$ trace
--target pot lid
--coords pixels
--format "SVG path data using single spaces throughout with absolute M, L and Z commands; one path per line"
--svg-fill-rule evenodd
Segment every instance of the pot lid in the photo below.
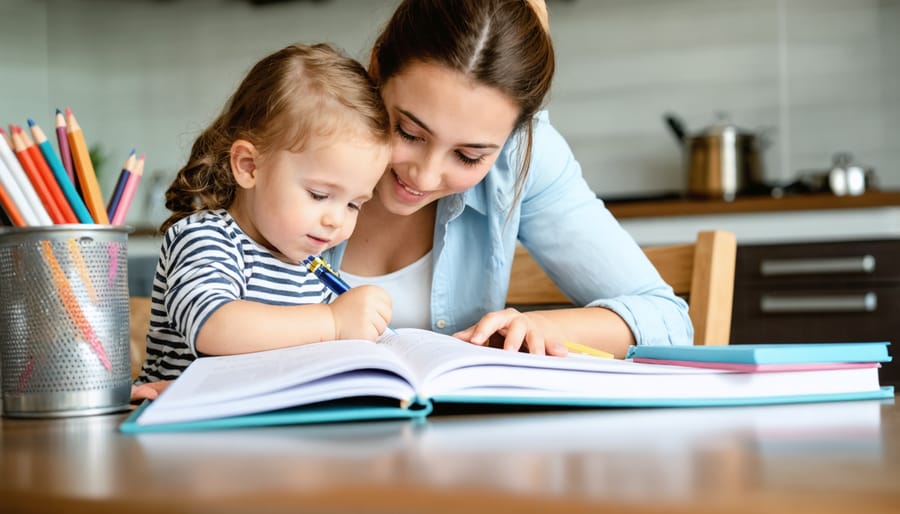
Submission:
M 724 111 L 716 111 L 716 121 L 712 124 L 699 131 L 696 135 L 699 136 L 736 136 L 740 135 L 753 136 L 753 132 L 739 127 L 733 124 L 728 113 Z

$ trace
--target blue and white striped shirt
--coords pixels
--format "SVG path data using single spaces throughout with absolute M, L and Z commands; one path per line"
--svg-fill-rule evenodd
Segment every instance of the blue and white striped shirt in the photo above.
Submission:
M 165 232 L 153 283 L 150 325 L 146 340 L 147 356 L 136 384 L 176 378 L 199 355 L 195 345 L 200 329 L 213 312 L 230 301 L 246 300 L 275 305 L 293 305 L 327 303 L 330 294 L 323 284 L 301 264 L 288 264 L 278 259 L 244 233 L 226 210 L 197 212 L 177 222 Z

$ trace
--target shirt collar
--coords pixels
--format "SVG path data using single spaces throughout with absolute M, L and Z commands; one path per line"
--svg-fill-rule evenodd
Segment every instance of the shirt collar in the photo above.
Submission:
M 485 214 L 487 211 L 487 192 L 486 181 L 487 177 L 484 179 L 475 186 L 466 191 L 461 194 L 464 205 L 472 208 L 481 214 Z
M 483 183 L 480 183 L 469 190 L 444 197 L 438 200 L 438 215 L 437 223 L 446 224 L 460 215 L 466 207 L 470 207 L 479 213 L 483 215 L 487 212 L 486 191 Z

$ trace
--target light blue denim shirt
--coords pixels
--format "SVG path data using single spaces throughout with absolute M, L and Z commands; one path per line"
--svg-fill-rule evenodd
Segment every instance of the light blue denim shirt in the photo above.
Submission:
M 532 159 L 524 189 L 518 200 L 513 204 L 521 141 L 515 133 L 504 146 L 495 164 L 482 181 L 471 189 L 439 200 L 433 242 L 433 272 L 431 294 L 431 330 L 450 334 L 473 325 L 487 312 L 503 309 L 508 289 L 512 260 L 517 240 L 521 242 L 565 294 L 577 305 L 608 308 L 622 317 L 631 329 L 638 344 L 647 345 L 692 344 L 693 330 L 686 305 L 662 279 L 631 236 L 623 229 L 583 179 L 581 168 L 563 137 L 550 125 L 546 112 L 536 115 Z M 325 258 L 338 270 L 345 248 L 344 243 L 326 252 Z

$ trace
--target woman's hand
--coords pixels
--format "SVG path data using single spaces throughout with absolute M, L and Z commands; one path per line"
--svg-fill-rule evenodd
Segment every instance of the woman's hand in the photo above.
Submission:
M 350 289 L 336 298 L 333 303 L 329 304 L 334 319 L 335 339 L 360 339 L 375 340 L 384 332 L 388 325 L 392 316 L 392 307 L 390 295 L 383 289 L 376 286 L 365 285 Z
M 490 312 L 481 318 L 476 324 L 452 335 L 456 337 L 474 344 L 482 345 L 489 344 L 492 339 L 502 339 L 502 346 L 505 350 L 518 351 L 525 345 L 530 353 L 563 356 L 567 355 L 567 349 L 562 343 L 562 335 L 554 323 L 537 313 L 523 313 L 512 308 L 508 308 L 501 311 Z

